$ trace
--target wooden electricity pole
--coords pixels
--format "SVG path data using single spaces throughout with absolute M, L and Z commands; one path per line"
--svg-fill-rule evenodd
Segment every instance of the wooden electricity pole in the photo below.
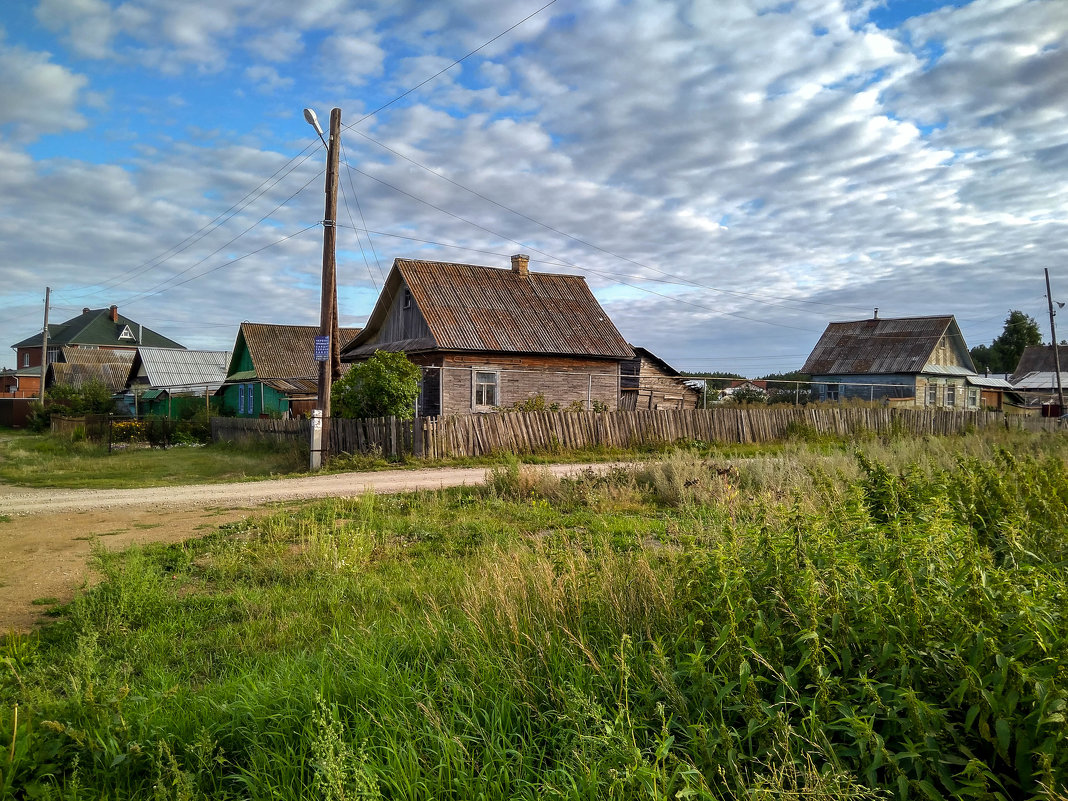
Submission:
M 319 370 L 317 408 L 322 411 L 324 419 L 329 419 L 331 412 L 331 384 L 340 372 L 340 360 L 338 336 L 336 280 L 336 222 L 339 164 L 339 141 L 341 129 L 341 108 L 335 108 L 331 111 L 326 175 L 322 279 L 320 336 L 330 336 L 329 360 L 320 363 Z
M 48 324 L 50 297 L 50 287 L 46 287 L 46 293 L 44 311 L 44 324 L 42 338 L 41 371 L 39 393 L 39 401 L 43 405 L 45 398 L 45 388 L 47 361 L 48 345 Z
M 1065 413 L 1063 388 L 1062 384 L 1059 352 L 1059 348 L 1054 321 L 1055 313 L 1050 285 L 1050 281 L 1048 268 L 1046 268 L 1045 273 L 1051 330 L 1051 334 L 1054 357 L 1054 362 L 1056 373 L 1056 383 L 1058 395 L 1059 415 Z
M 341 129 L 341 108 L 334 108 L 331 112 L 329 138 L 327 145 L 327 169 L 326 174 L 322 279 L 319 340 L 325 337 L 328 341 L 326 359 L 319 362 L 317 402 L 312 418 L 310 453 L 310 470 L 320 469 L 329 448 L 329 421 L 331 414 L 331 391 L 333 381 L 340 377 L 340 351 L 336 283 L 336 228 L 340 133 Z M 317 132 L 323 136 L 312 110 L 305 110 L 305 118 L 316 127 Z

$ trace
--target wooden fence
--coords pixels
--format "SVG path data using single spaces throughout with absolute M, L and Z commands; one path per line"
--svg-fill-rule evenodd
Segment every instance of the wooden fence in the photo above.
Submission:
M 53 415 L 50 420 L 52 434 L 61 434 L 73 437 L 80 436 L 92 441 L 102 441 L 107 439 L 110 422 L 108 415 L 101 415 L 97 414 L 72 417 Z
M 970 429 L 996 427 L 1038 431 L 1057 431 L 1060 423 L 1054 419 L 1009 415 L 998 412 L 977 412 L 848 407 L 783 407 L 779 408 L 727 408 L 663 411 L 561 412 L 525 412 L 422 418 L 404 421 L 389 417 L 361 420 L 331 419 L 324 427 L 324 438 L 331 454 L 376 452 L 387 456 L 412 455 L 419 457 L 477 456 L 500 452 L 523 453 L 562 451 L 600 446 L 620 448 L 684 441 L 727 443 L 757 443 L 781 440 L 791 435 L 817 434 L 849 437 L 867 432 L 917 436 L 958 434 Z M 213 441 L 246 441 L 252 439 L 310 439 L 308 420 L 264 420 L 233 418 L 212 418 Z

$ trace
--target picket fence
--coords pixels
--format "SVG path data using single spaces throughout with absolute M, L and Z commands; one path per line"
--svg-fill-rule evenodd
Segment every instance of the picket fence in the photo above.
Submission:
M 683 410 L 586 412 L 523 412 L 407 419 L 383 418 L 356 420 L 333 418 L 324 424 L 324 440 L 331 454 L 379 453 L 391 457 L 406 455 L 429 458 L 476 456 L 505 452 L 517 453 L 554 452 L 602 446 L 620 448 L 685 441 L 725 443 L 756 443 L 777 441 L 798 434 L 849 436 L 866 433 L 920 436 L 958 434 L 967 430 L 996 427 L 1048 432 L 1059 428 L 1058 420 L 1000 413 L 882 408 L 818 407 L 742 408 Z M 212 418 L 213 441 L 296 440 L 308 442 L 310 421 L 230 418 Z

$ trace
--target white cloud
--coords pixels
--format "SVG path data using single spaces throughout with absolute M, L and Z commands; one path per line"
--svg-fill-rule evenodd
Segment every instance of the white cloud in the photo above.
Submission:
M 83 91 L 88 84 L 87 78 L 53 62 L 51 54 L 29 51 L 17 46 L 9 46 L 0 38 L 0 130 L 7 129 L 12 139 L 21 142 L 31 141 L 45 134 L 62 131 L 79 130 L 85 127 L 87 121 L 77 110 L 79 102 L 85 98 Z
M 1068 119 L 1064 107 L 1066 8 L 1064 2 L 976 2 L 915 18 L 901 30 L 878 30 L 865 19 L 874 2 L 714 3 L 675 0 L 590 1 L 558 4 L 360 127 L 398 150 L 522 214 L 509 213 L 347 133 L 349 163 L 478 227 L 346 169 L 342 181 L 354 225 L 360 224 L 352 193 L 355 187 L 368 226 L 446 245 L 375 238 L 383 265 L 399 254 L 506 264 L 508 252 L 529 249 L 537 269 L 587 270 L 591 284 L 613 298 L 609 310 L 626 337 L 683 366 L 738 369 L 764 355 L 768 370 L 796 368 L 828 320 L 857 318 L 878 304 L 883 316 L 956 312 L 972 345 L 998 333 L 1007 307 L 1041 301 L 1041 265 L 1064 262 L 1068 210 Z M 55 240 L 27 248 L 17 223 L 0 238 L 0 270 L 32 270 L 25 254 L 32 251 L 57 285 L 117 277 L 211 222 L 309 142 L 298 105 L 343 106 L 347 122 L 436 72 L 538 7 L 467 0 L 438 4 L 224 0 L 170 23 L 175 7 L 164 0 L 128 0 L 114 9 L 92 0 L 43 0 L 54 30 L 71 33 L 83 22 L 92 33 L 74 51 L 187 75 L 225 69 L 236 90 L 264 89 L 263 112 L 238 137 L 221 130 L 187 134 L 178 104 L 169 142 L 159 137 L 110 167 L 54 158 L 36 162 L 14 149 L 0 149 L 1 218 L 63 220 Z M 133 306 L 144 318 L 289 321 L 315 318 L 319 229 L 309 233 Z M 321 219 L 321 152 L 317 154 L 217 231 L 95 299 L 122 303 L 169 277 L 180 282 Z M 55 68 L 18 73 L 49 76 L 38 89 L 26 76 L 13 104 L 0 103 L 9 130 L 62 130 L 85 122 L 75 115 L 86 80 L 56 57 L 11 47 L 18 63 Z M 342 283 L 357 296 L 370 281 L 365 263 L 342 258 Z M 63 114 L 42 122 L 30 94 L 59 93 Z M 277 151 L 257 140 L 275 129 L 290 141 Z M 339 232 L 345 253 L 358 249 L 347 227 Z M 368 310 L 342 309 L 351 322 Z M 621 280 L 660 294 L 638 294 Z M 274 208 L 310 180 L 304 192 Z

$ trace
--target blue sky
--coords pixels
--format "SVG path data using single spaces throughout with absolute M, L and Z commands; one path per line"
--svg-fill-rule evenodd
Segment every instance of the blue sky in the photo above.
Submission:
M 970 346 L 992 341 L 1011 307 L 1022 309 L 1045 325 L 1043 267 L 1050 267 L 1056 296 L 1068 296 L 1068 4 L 1058 0 L 977 0 L 973 2 L 569 0 L 522 2 L 383 0 L 218 0 L 177 4 L 170 0 L 19 0 L 0 7 L 0 340 L 10 344 L 40 330 L 45 285 L 53 287 L 53 321 L 115 303 L 125 314 L 192 348 L 229 349 L 241 320 L 308 324 L 317 322 L 324 152 L 301 110 L 313 106 L 325 126 L 335 104 L 346 123 L 339 251 L 340 308 L 343 325 L 362 325 L 395 256 L 507 266 L 510 253 L 530 252 L 533 270 L 583 274 L 625 337 L 683 370 L 734 370 L 751 376 L 799 368 L 828 321 L 869 317 L 955 313 Z M 514 26 L 502 37 L 383 110 L 363 118 Z

